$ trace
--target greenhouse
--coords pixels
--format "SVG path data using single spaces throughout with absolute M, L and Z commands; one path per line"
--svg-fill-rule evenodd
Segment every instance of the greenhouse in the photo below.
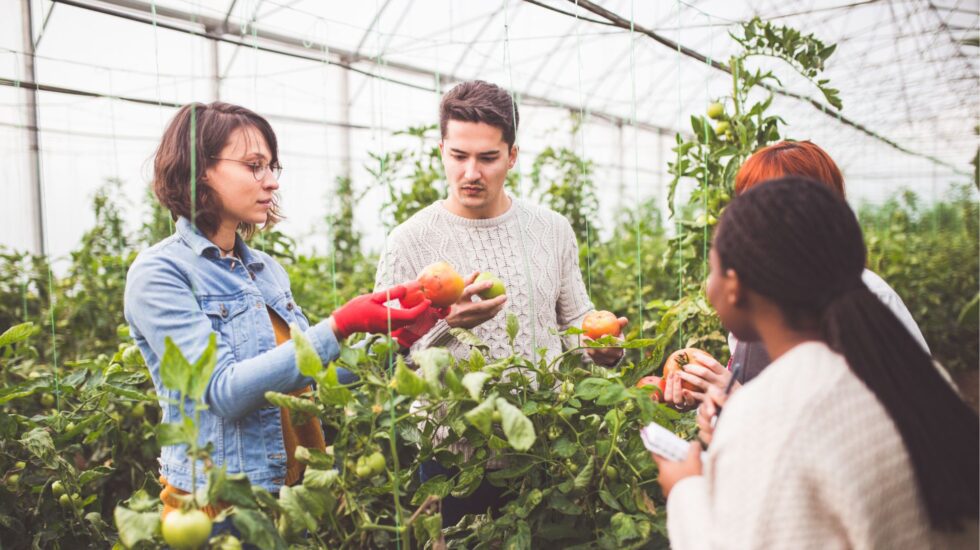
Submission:
M 0 5 L 0 224 L 0 549 L 43 548 L 974 548 L 978 547 L 980 303 L 980 12 L 975 2 L 848 0 L 805 2 L 578 0 L 7 0 Z

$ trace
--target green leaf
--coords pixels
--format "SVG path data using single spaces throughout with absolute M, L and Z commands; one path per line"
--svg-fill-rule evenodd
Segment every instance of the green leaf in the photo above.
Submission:
M 303 478 L 303 485 L 311 489 L 327 489 L 335 485 L 339 477 L 339 472 L 335 469 L 327 469 L 327 470 L 312 468 L 307 468 L 304 473 Z
M 494 410 L 494 396 L 490 396 L 484 401 L 475 407 L 464 413 L 464 417 L 475 427 L 482 433 L 486 435 L 490 435 L 492 428 L 492 418 Z
M 317 389 L 318 396 L 323 403 L 344 406 L 353 398 L 350 390 L 342 386 L 339 382 L 336 363 L 332 361 L 328 366 L 317 375 L 316 378 L 318 384 Z
M 309 399 L 272 391 L 268 391 L 264 394 L 267 401 L 277 406 L 309 415 L 315 415 L 320 411 L 315 402 Z
M 195 362 L 189 384 L 189 389 L 187 396 L 198 401 L 206 390 L 211 375 L 217 363 L 217 349 L 216 334 L 212 332 L 209 339 L 209 343 L 199 359 Z
M 291 337 L 295 348 L 297 367 L 300 373 L 308 377 L 314 377 L 323 370 L 323 363 L 315 349 L 303 331 L 295 324 L 290 324 Z
M 567 438 L 563 437 L 556 441 L 552 446 L 552 452 L 562 458 L 568 458 L 572 456 L 576 453 L 578 446 Z
M 406 365 L 403 358 L 399 355 L 396 360 L 396 366 L 394 380 L 394 389 L 398 394 L 410 397 L 416 397 L 425 391 L 426 383 L 423 379 L 409 369 Z
M 441 499 L 448 495 L 452 487 L 452 483 L 443 475 L 437 475 L 423 482 L 416 491 L 412 498 L 411 503 L 414 505 L 421 505 L 431 494 Z
M 32 454 L 43 462 L 46 466 L 53 467 L 56 463 L 58 458 L 52 437 L 48 431 L 42 428 L 35 428 L 23 435 L 20 442 Z
M 243 473 L 228 474 L 223 468 L 214 468 L 209 472 L 208 495 L 209 502 L 221 502 L 241 508 L 258 508 L 258 504 L 247 476 Z
M 192 375 L 191 365 L 186 359 L 179 348 L 176 346 L 170 337 L 165 337 L 165 349 L 160 366 L 160 375 L 164 386 L 178 392 L 182 395 L 188 395 L 190 387 L 190 379 Z
M 460 342 L 471 347 L 485 350 L 489 349 L 489 345 L 469 330 L 461 328 L 451 328 L 448 332 Z
M 469 364 L 468 371 L 478 371 L 484 367 L 486 363 L 486 359 L 479 349 L 473 348 L 470 353 L 469 360 Z
M 600 397 L 596 400 L 596 404 L 600 406 L 609 406 L 620 402 L 628 398 L 628 394 L 626 388 L 620 384 L 612 383 L 602 391 Z
M 484 467 L 476 466 L 478 467 L 469 467 L 462 470 L 457 479 L 455 486 L 451 492 L 452 496 L 459 498 L 464 498 L 470 496 L 480 485 L 484 478 Z
M 621 512 L 613 515 L 610 521 L 610 525 L 614 538 L 618 544 L 624 544 L 631 541 L 639 540 L 644 538 L 637 526 L 637 524 L 633 517 Z
M 462 380 L 462 385 L 468 390 L 472 399 L 479 401 L 483 386 L 490 377 L 490 375 L 484 372 L 471 372 L 466 374 L 465 374 Z
M 277 550 L 286 550 L 287 546 L 268 517 L 261 511 L 242 508 L 236 510 L 232 516 L 233 524 L 242 534 L 242 541 L 253 544 L 259 548 Z
M 454 367 L 449 367 L 445 372 L 443 378 L 446 386 L 452 393 L 457 395 L 462 394 L 467 391 L 462 384 L 457 371 L 458 369 Z
M 504 545 L 505 550 L 523 550 L 531 548 L 531 533 L 529 524 L 525 521 L 522 520 L 517 522 L 517 531 L 509 538 L 507 540 Z
M 506 320 L 506 331 L 508 335 L 510 343 L 512 347 L 519 332 L 520 328 L 518 317 L 512 313 L 508 313 Z
M 596 399 L 611 383 L 608 380 L 599 378 L 588 378 L 578 383 L 575 390 L 575 395 L 581 399 L 592 400 Z
M 442 392 L 442 385 L 441 380 L 442 372 L 451 364 L 451 356 L 448 350 L 444 348 L 428 348 L 412 354 L 412 358 L 421 373 L 422 377 L 426 382 L 431 393 L 439 396 Z
M 294 455 L 297 461 L 313 468 L 319 468 L 328 469 L 333 467 L 333 457 L 318 449 L 310 449 L 299 444 L 296 448 Z
M 511 447 L 518 451 L 526 451 L 534 444 L 535 438 L 535 433 L 533 423 L 522 413 L 520 409 L 510 403 L 505 399 L 501 398 L 497 398 L 495 402 L 497 410 L 501 411 L 503 429 L 506 436 Z
M 157 440 L 160 446 L 167 446 L 185 444 L 191 444 L 193 441 L 193 432 L 188 433 L 184 425 L 180 423 L 160 423 L 155 429 Z
M 25 340 L 31 336 L 35 331 L 35 328 L 33 322 L 20 323 L 9 328 L 0 335 L 0 347 L 11 345 Z
M 152 543 L 160 534 L 161 521 L 160 500 L 150 498 L 144 491 L 139 490 L 125 503 L 115 507 L 113 515 L 120 542 L 127 548 L 131 548 L 144 541 Z M 136 511 L 142 508 L 146 509 L 146 503 L 151 500 L 155 500 L 156 509 L 149 511 Z
M 595 467 L 595 460 L 591 457 L 589 457 L 585 465 L 576 476 L 573 483 L 574 489 L 585 489 L 589 487 L 592 479 Z

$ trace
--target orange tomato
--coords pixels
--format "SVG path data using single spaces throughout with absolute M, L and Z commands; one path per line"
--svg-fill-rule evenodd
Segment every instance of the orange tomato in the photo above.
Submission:
M 612 313 L 608 311 L 594 311 L 587 314 L 583 320 L 581 328 L 588 337 L 592 339 L 597 339 L 605 335 L 610 335 L 619 336 L 621 328 L 617 317 Z
M 665 390 L 666 383 L 666 379 L 654 375 L 642 377 L 637 383 L 635 387 L 650 390 L 650 397 L 655 401 L 659 401 L 662 397 Z
M 441 308 L 447 307 L 457 302 L 463 293 L 464 285 L 463 279 L 450 264 L 444 261 L 440 261 L 426 267 L 418 277 L 418 281 L 426 298 L 430 300 L 433 306 Z
M 673 352 L 668 358 L 663 369 L 663 379 L 667 380 L 672 374 L 683 370 L 683 366 L 691 362 L 689 351 L 695 351 L 704 352 L 696 348 L 686 348 Z M 697 387 L 686 381 L 682 381 L 682 388 L 687 390 L 698 391 Z

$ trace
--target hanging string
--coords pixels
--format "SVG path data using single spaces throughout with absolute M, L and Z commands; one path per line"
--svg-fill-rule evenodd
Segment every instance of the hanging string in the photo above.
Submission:
M 708 274 L 708 249 L 709 233 L 708 224 L 709 216 L 707 200 L 707 196 L 709 191 L 708 166 L 709 162 L 708 147 L 704 147 L 704 176 L 702 198 L 702 213 L 704 220 L 702 246 L 703 244 L 702 257 L 702 271 L 701 280 L 706 282 Z M 714 33 L 709 33 L 710 37 L 709 49 L 706 64 L 709 68 L 712 64 L 712 60 L 714 37 Z M 710 79 L 706 78 L 705 83 L 706 104 L 711 101 L 710 88 Z M 705 18 L 709 29 L 712 22 L 710 14 L 704 13 Z M 709 135 L 707 125 L 704 125 L 705 143 L 707 144 Z
M 677 209 L 677 187 L 680 183 L 680 167 L 681 155 L 679 147 L 675 162 L 675 169 L 677 180 L 675 187 L 673 210 L 675 225 L 675 239 L 677 243 L 677 282 L 678 300 L 682 299 L 684 294 L 683 281 L 683 252 L 681 236 L 684 228 L 680 222 L 680 214 Z M 677 60 L 677 125 L 678 130 L 682 127 L 682 100 L 681 77 L 681 59 L 679 54 Z M 677 35 L 680 36 L 681 26 L 681 1 L 677 0 Z M 683 323 L 678 323 L 677 348 L 683 347 Z M 678 39 L 677 53 L 681 54 L 681 47 Z
M 631 124 L 633 128 L 634 168 L 634 181 L 637 205 L 636 224 L 636 239 L 637 305 L 639 321 L 638 325 L 640 338 L 643 336 L 643 304 L 642 267 L 642 216 L 644 211 L 640 194 L 639 171 L 639 157 L 638 153 L 639 147 L 636 108 L 636 81 L 635 58 L 634 21 L 635 0 L 631 0 L 630 9 L 630 69 L 631 91 Z
M 156 82 L 156 91 L 159 117 L 160 119 L 160 126 L 164 127 L 163 104 L 162 106 L 160 75 L 159 52 L 158 36 L 157 17 L 156 4 L 155 0 L 151 0 L 150 4 L 151 10 L 151 22 L 153 29 L 154 54 Z M 169 231 L 172 235 L 174 232 L 174 228 L 172 216 L 166 216 L 168 224 Z
M 512 100 L 512 118 L 514 122 L 515 144 L 520 143 L 518 138 L 520 133 L 517 123 L 517 114 L 519 98 L 514 85 L 510 48 L 509 27 L 508 0 L 502 0 L 503 6 L 504 30 L 504 64 L 508 72 L 509 84 Z M 528 294 L 530 318 L 529 325 L 531 336 L 531 359 L 535 358 L 537 354 L 535 311 L 535 301 L 534 297 L 535 291 L 534 279 L 531 275 L 530 265 L 524 231 L 519 231 L 521 238 L 522 259 L 524 264 L 526 283 L 528 287 Z M 518 195 L 524 198 L 522 166 L 521 156 L 519 154 L 516 162 Z M 522 223 L 521 217 L 518 215 L 518 223 Z M 516 212 L 520 215 L 520 209 Z
M 575 1 L 575 22 L 577 69 L 577 80 L 580 106 L 579 113 L 578 129 L 580 141 L 579 160 L 579 171 L 576 175 L 576 186 L 578 186 L 578 177 L 584 173 L 586 165 L 585 154 L 586 108 L 582 85 L 581 37 L 579 27 L 579 13 L 578 0 Z M 591 248 L 590 223 L 589 216 L 585 216 L 586 234 L 587 290 L 590 301 L 595 306 L 592 290 L 591 265 Z

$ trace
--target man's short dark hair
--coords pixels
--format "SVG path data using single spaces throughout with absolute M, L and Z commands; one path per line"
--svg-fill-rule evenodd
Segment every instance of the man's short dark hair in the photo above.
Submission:
M 453 120 L 468 122 L 482 122 L 502 130 L 504 140 L 510 148 L 515 145 L 519 116 L 516 105 L 507 91 L 496 85 L 484 81 L 476 80 L 460 83 L 444 95 L 440 103 L 440 123 L 441 137 L 446 137 L 448 121 Z

